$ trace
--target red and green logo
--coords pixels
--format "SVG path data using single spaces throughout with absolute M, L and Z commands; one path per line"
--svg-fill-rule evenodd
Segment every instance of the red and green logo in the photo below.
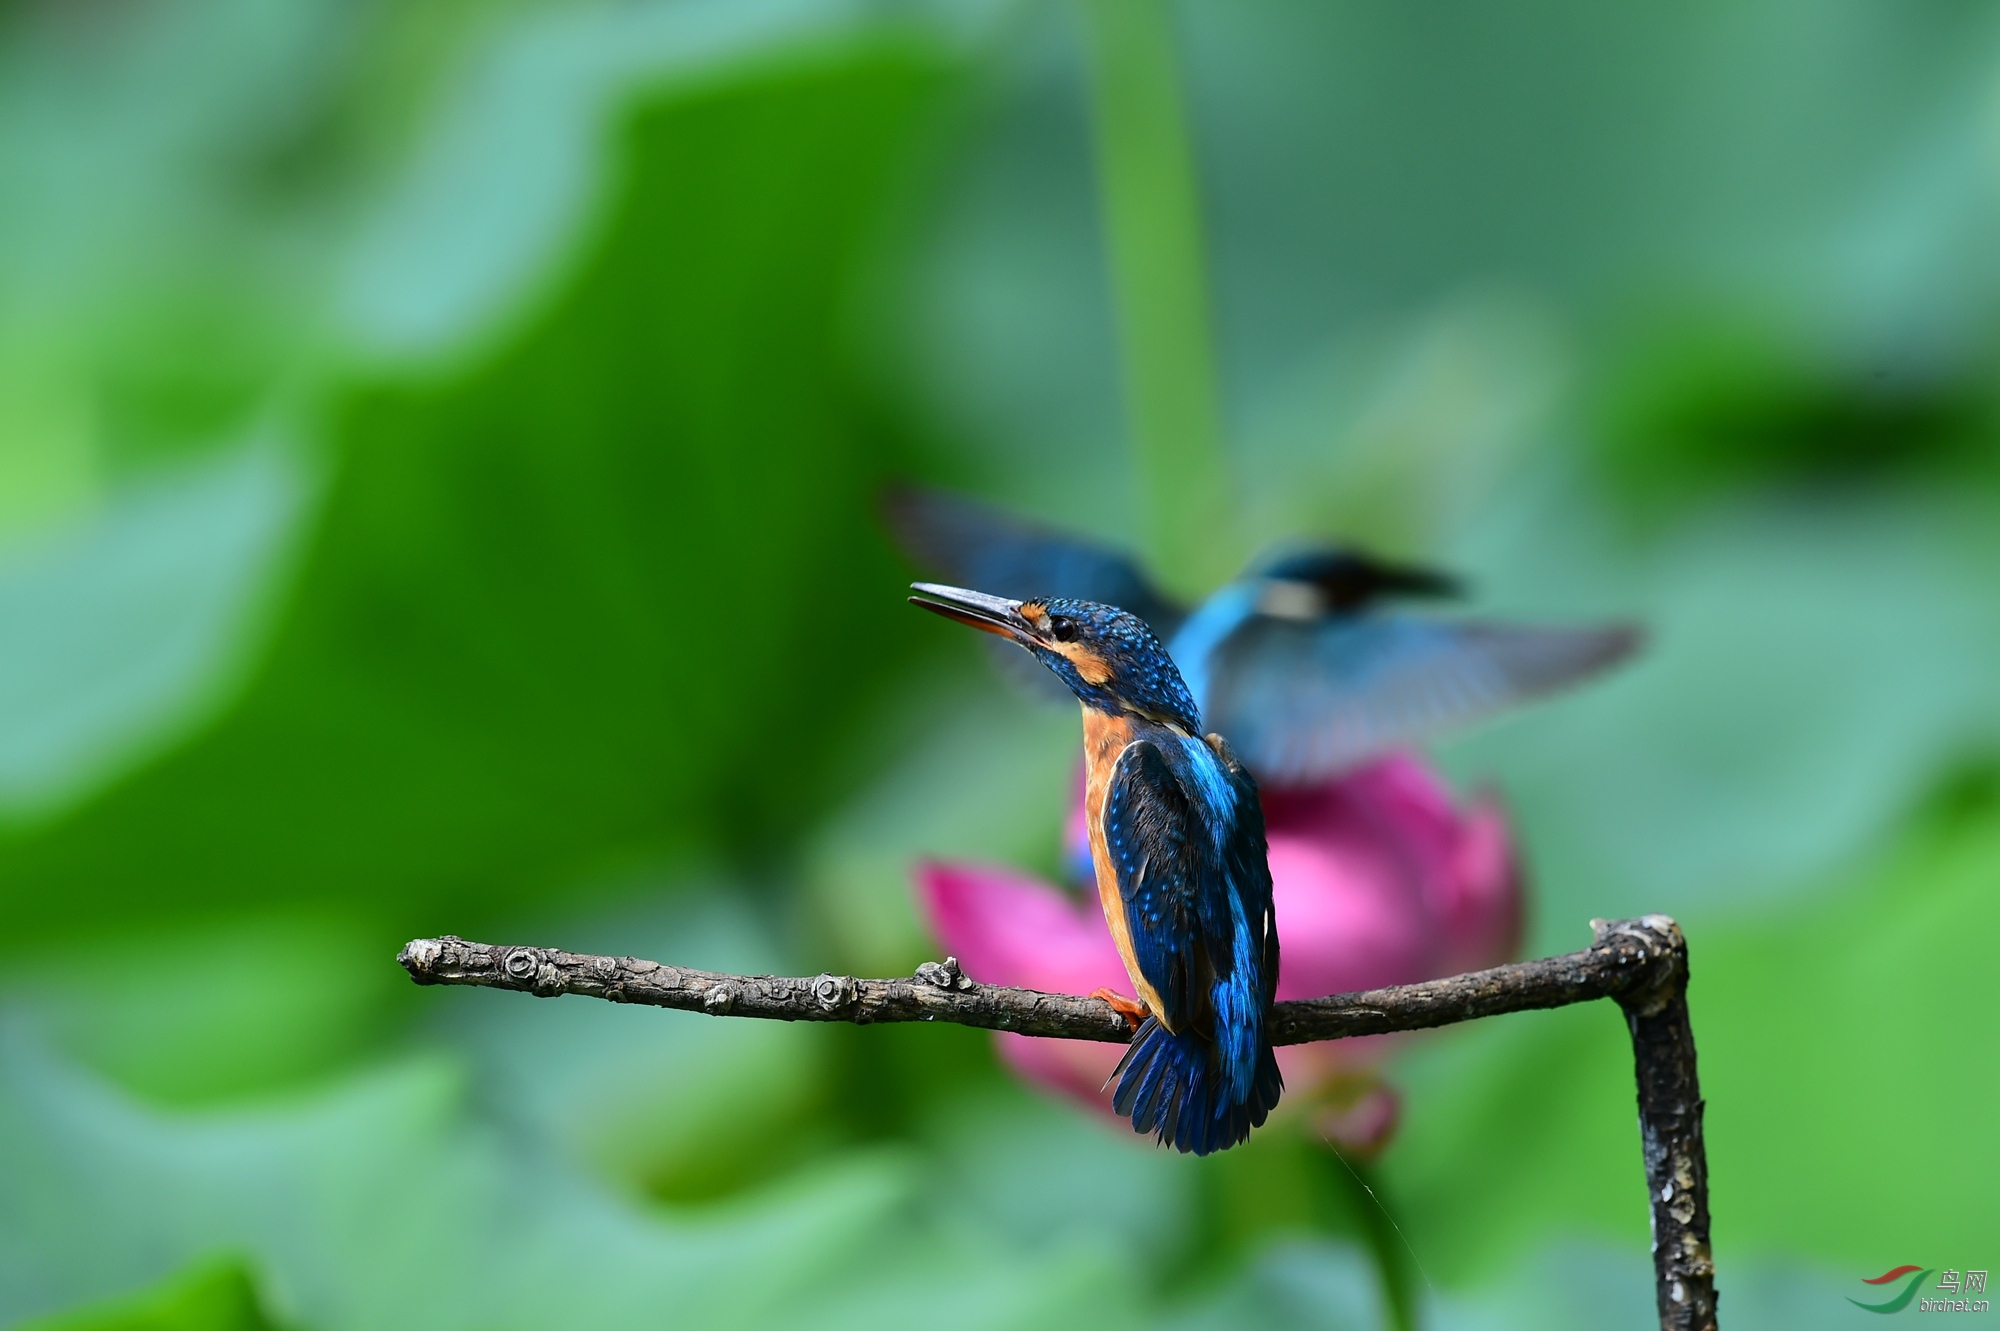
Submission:
M 1866 1279 L 1863 1283 L 1874 1286 L 1890 1286 L 1902 1281 L 1900 1291 L 1884 1303 L 1866 1303 L 1850 1297 L 1848 1301 L 1867 1311 L 1882 1314 L 1899 1313 L 1911 1303 L 1931 1270 L 1913 1265 L 1901 1265 L 1873 1279 Z

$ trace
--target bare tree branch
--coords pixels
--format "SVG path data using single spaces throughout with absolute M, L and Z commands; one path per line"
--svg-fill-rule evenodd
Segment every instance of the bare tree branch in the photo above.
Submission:
M 915 978 L 865 979 L 827 974 L 811 978 L 718 974 L 633 958 L 577 954 L 549 948 L 481 944 L 450 937 L 412 941 L 398 959 L 418 983 L 508 988 L 546 997 L 570 994 L 726 1016 L 861 1023 L 940 1021 L 1028 1035 L 1124 1043 L 1132 1032 L 1126 1020 L 1104 999 L 977 984 L 950 965 L 928 964 Z M 1290 1044 L 1439 1026 L 1486 1016 L 1616 996 L 1646 987 L 1667 956 L 1666 934 L 1645 920 L 1609 925 L 1598 942 L 1584 951 L 1430 982 L 1276 1005 L 1274 1040 Z
M 1422 983 L 1276 1005 L 1273 1038 L 1282 1045 L 1436 1027 L 1506 1013 L 1612 998 L 1625 1010 L 1634 1046 L 1642 1138 L 1651 1202 L 1659 1312 L 1663 1331 L 1713 1331 L 1716 1325 L 1701 1101 L 1685 995 L 1688 972 L 1685 938 L 1671 918 L 1655 915 L 1622 922 L 1593 921 L 1595 943 L 1583 951 Z M 955 961 L 925 964 L 909 979 L 866 979 L 828 974 L 807 978 L 718 974 L 633 958 L 578 954 L 547 948 L 482 944 L 448 936 L 409 942 L 397 958 L 417 983 L 509 988 L 547 998 L 569 994 L 725 1016 L 860 1023 L 938 1021 L 1036 1036 L 1123 1043 L 1131 1036 L 1128 1022 L 1103 999 L 979 984 L 960 973 Z

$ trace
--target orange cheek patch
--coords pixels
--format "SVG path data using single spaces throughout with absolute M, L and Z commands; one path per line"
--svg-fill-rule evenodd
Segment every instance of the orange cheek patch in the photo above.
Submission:
M 1087 649 L 1066 644 L 1058 648 L 1075 666 L 1080 677 L 1088 684 L 1101 685 L 1111 677 L 1112 672 L 1109 666 L 1101 657 Z

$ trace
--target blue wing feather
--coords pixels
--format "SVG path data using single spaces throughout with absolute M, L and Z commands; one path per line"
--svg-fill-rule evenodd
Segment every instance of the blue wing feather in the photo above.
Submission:
M 1192 983 L 1198 945 L 1205 930 L 1196 872 L 1199 849 L 1188 836 L 1197 816 L 1159 746 L 1142 739 L 1127 746 L 1117 762 L 1108 786 L 1103 814 L 1105 841 L 1115 871 L 1135 961 L 1143 977 L 1162 996 L 1165 1020 L 1177 1030 L 1204 1016 L 1199 985 Z
M 1311 622 L 1251 616 L 1209 651 L 1198 673 L 1206 685 L 1197 700 L 1209 724 L 1227 735 L 1264 780 L 1292 783 L 1318 779 L 1358 765 L 1393 748 L 1423 741 L 1596 673 L 1629 655 L 1639 640 L 1630 627 L 1557 628 L 1445 619 L 1397 612 L 1333 616 Z

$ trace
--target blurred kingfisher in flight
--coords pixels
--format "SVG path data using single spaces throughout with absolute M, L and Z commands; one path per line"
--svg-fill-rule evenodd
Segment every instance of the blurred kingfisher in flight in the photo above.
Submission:
M 1190 612 L 1161 594 L 1129 558 L 1086 539 L 1023 521 L 960 497 L 906 489 L 889 496 L 889 522 L 908 553 L 955 579 L 1016 595 L 1034 592 L 1117 604 L 1146 622 L 1168 645 L 1199 713 L 1232 744 L 1259 779 L 1270 785 L 1303 785 L 1349 770 L 1390 750 L 1435 737 L 1603 671 L 1633 653 L 1640 636 L 1632 626 L 1546 627 L 1444 617 L 1404 608 L 1395 601 L 1459 596 L 1457 579 L 1432 570 L 1387 564 L 1353 548 L 1326 546 L 1298 550 L 1258 563 Z
M 1137 1028 L 1115 1072 L 1114 1106 L 1137 1130 L 1185 1152 L 1203 1155 L 1237 1144 L 1264 1121 L 1283 1090 L 1268 1031 L 1280 960 L 1264 821 L 1256 785 L 1219 735 L 1203 735 L 1200 713 L 1173 661 L 1141 618 L 1115 606 L 1071 598 L 1016 600 L 953 587 L 918 582 L 913 604 L 1019 644 L 1066 685 L 1082 704 L 1089 844 L 1099 896 L 1112 936 L 1140 1002 L 1100 990 Z

